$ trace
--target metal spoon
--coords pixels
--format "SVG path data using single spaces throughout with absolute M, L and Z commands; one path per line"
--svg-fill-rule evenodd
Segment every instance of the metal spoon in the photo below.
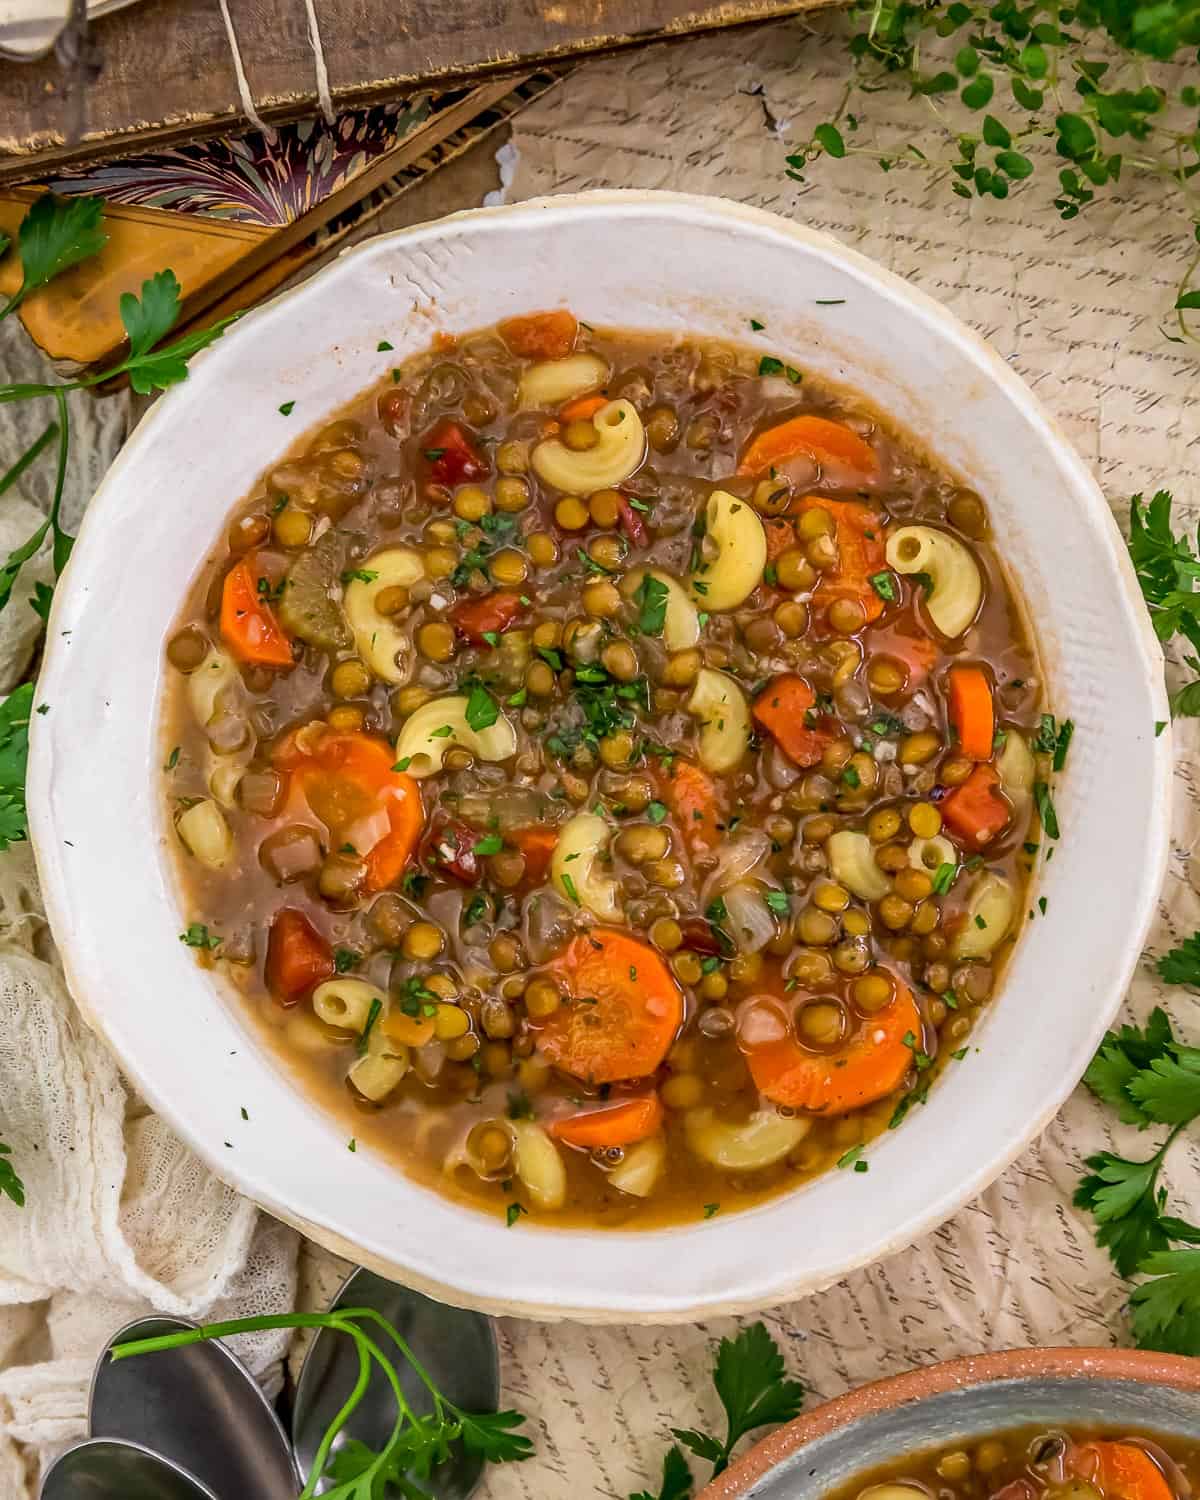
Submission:
M 109 1350 L 116 1343 L 174 1333 L 197 1325 L 184 1320 L 153 1315 L 131 1323 L 112 1336 L 97 1362 L 90 1393 L 89 1435 L 148 1445 L 223 1497 L 255 1496 L 255 1500 L 294 1500 L 301 1487 L 293 1453 L 280 1422 L 252 1375 L 220 1339 L 116 1361 L 109 1359 Z
M 344 1283 L 330 1309 L 370 1306 L 387 1319 L 408 1342 L 440 1390 L 463 1411 L 490 1412 L 498 1409 L 500 1368 L 492 1322 L 481 1314 L 446 1306 L 359 1268 Z M 294 1402 L 293 1441 L 303 1477 L 308 1478 L 321 1439 L 353 1387 L 358 1374 L 358 1360 L 351 1339 L 328 1328 L 318 1331 L 302 1366 Z M 395 1401 L 384 1379 L 374 1371 L 367 1392 L 342 1433 L 378 1450 L 390 1434 L 395 1418 Z M 466 1500 L 476 1487 L 483 1468 L 482 1460 L 459 1447 L 453 1460 L 435 1469 L 431 1478 L 421 1483 L 439 1500 Z M 396 1364 L 404 1393 L 418 1415 L 432 1411 L 430 1395 L 397 1351 Z M 380 1329 L 370 1331 L 389 1354 L 395 1349 Z
M 129 1500 L 135 1496 L 140 1500 L 218 1500 L 212 1490 L 180 1466 L 139 1444 L 111 1438 L 89 1438 L 61 1454 L 46 1472 L 41 1489 L 41 1500 Z

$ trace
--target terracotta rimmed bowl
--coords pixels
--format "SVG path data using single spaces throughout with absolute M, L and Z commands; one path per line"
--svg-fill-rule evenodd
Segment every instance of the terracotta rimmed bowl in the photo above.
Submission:
M 443 1300 L 540 1317 L 664 1321 L 758 1308 L 816 1290 L 911 1242 L 984 1188 L 1047 1123 L 1081 1074 L 1127 986 L 1154 904 L 1167 851 L 1170 750 L 1160 658 L 1121 539 L 1095 481 L 1015 372 L 937 302 L 830 238 L 750 207 L 671 194 L 602 192 L 472 212 L 371 241 L 238 324 L 148 413 L 95 495 L 53 610 L 30 751 L 29 810 L 46 902 L 74 993 L 143 1094 L 224 1179 L 335 1250 Z M 430 1193 L 371 1151 L 347 1152 L 348 1125 L 319 1110 L 254 1034 L 239 1006 L 178 940 L 184 921 L 161 794 L 163 644 L 188 585 L 221 536 L 228 511 L 290 442 L 442 331 L 459 332 L 560 303 L 592 322 L 748 341 L 867 394 L 987 498 L 1004 554 L 1032 605 L 1054 708 L 1079 726 L 1058 801 L 1064 835 L 1040 881 L 1048 915 L 1028 924 L 1000 997 L 971 1043 L 981 1049 L 939 1082 L 927 1106 L 869 1149 L 869 1173 L 835 1173 L 751 1211 L 651 1233 L 566 1231 L 524 1220 L 518 1230 Z
M 1055 1348 L 1007 1351 L 951 1360 L 862 1386 L 807 1413 L 768 1436 L 701 1493 L 697 1500 L 820 1500 L 880 1466 L 1020 1428 L 1090 1426 L 1200 1440 L 1200 1360 L 1136 1350 Z

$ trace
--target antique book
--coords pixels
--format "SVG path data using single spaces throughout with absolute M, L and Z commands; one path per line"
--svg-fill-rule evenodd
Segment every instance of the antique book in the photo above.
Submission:
M 320 118 L 182 145 L 52 177 L 34 188 L 13 188 L 0 195 L 0 231 L 12 235 L 35 195 L 46 188 L 61 194 L 97 194 L 106 200 L 104 220 L 109 240 L 99 255 L 60 277 L 21 306 L 20 315 L 28 332 L 50 357 L 76 369 L 110 364 L 125 340 L 118 310 L 120 293 L 139 290 L 147 276 L 170 266 L 183 289 L 182 325 L 248 307 L 442 161 L 459 152 L 557 81 L 557 73 L 544 72 L 525 79 L 492 79 L 473 87 L 411 94 L 395 102 L 347 112 L 328 125 Z M 0 259 L 0 294 L 14 292 L 21 276 L 17 257 Z
M 209 134 L 233 134 L 249 126 L 293 120 L 320 110 L 327 116 L 423 88 L 529 69 L 559 59 L 789 15 L 829 0 L 591 0 L 586 4 L 544 0 L 186 0 L 141 0 L 91 22 L 85 38 L 66 33 L 53 54 L 31 63 L 0 65 L 0 182 L 40 179 L 57 166 L 153 149 Z

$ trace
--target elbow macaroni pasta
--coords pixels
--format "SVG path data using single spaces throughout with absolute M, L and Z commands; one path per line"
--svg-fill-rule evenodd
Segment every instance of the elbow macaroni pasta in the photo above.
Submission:
M 312 995 L 313 1008 L 318 1017 L 330 1026 L 361 1033 L 367 1024 L 373 1001 L 378 1000 L 383 1010 L 387 1009 L 387 997 L 375 987 L 363 980 L 354 978 L 334 978 L 326 981 L 317 986 Z
M 594 813 L 579 813 L 563 826 L 559 833 L 551 864 L 552 881 L 558 892 L 574 905 L 582 906 L 602 921 L 616 923 L 624 921 L 617 882 L 602 876 L 597 867 L 607 850 L 610 837 L 610 829 L 603 819 Z
M 222 811 L 215 801 L 206 799 L 194 804 L 181 813 L 176 822 L 176 829 L 185 846 L 196 859 L 212 870 L 219 870 L 228 866 L 234 858 L 234 845 L 232 833 Z
M 343 607 L 360 659 L 379 677 L 388 683 L 399 684 L 407 679 L 413 651 L 409 634 L 375 609 L 376 598 L 384 589 L 395 586 L 409 587 L 426 574 L 420 554 L 410 548 L 398 547 L 379 552 L 365 561 L 361 571 L 376 574 L 371 580 L 355 578 L 345 588 Z
M 687 705 L 687 712 L 702 721 L 699 736 L 698 757 L 706 770 L 719 774 L 733 769 L 742 760 L 749 746 L 751 729 L 749 706 L 741 688 L 732 677 L 712 669 L 702 668 L 697 675 L 694 689 Z
M 519 408 L 557 407 L 578 396 L 601 389 L 609 377 L 608 363 L 595 354 L 578 353 L 560 359 L 541 362 L 528 367 L 519 378 Z
M 516 752 L 516 734 L 509 720 L 501 712 L 491 726 L 480 730 L 472 729 L 466 720 L 467 696 L 455 695 L 425 703 L 405 721 L 396 743 L 396 763 L 407 762 L 406 771 L 415 778 L 421 779 L 440 771 L 448 748 L 457 745 L 470 750 L 479 760 L 498 763 L 509 758 Z
M 531 460 L 534 470 L 542 480 L 556 489 L 572 495 L 585 495 L 620 484 L 637 470 L 644 458 L 646 443 L 644 429 L 636 408 L 626 400 L 610 401 L 598 410 L 592 419 L 599 439 L 593 448 L 579 451 L 570 449 L 556 437 L 544 440 L 533 449 Z
M 874 848 L 866 834 L 847 830 L 838 830 L 827 840 L 826 848 L 830 870 L 835 879 L 863 901 L 878 901 L 891 890 L 891 883 L 875 861 Z
M 663 643 L 668 651 L 675 652 L 695 646 L 700 638 L 699 614 L 694 604 L 677 580 L 659 568 L 635 568 L 622 580 L 621 591 L 628 598 L 633 596 L 646 576 L 652 577 L 667 590 L 662 636 Z
M 988 957 L 1006 936 L 1012 927 L 1015 908 L 1015 895 L 1009 881 L 988 872 L 978 878 L 970 894 L 964 925 L 953 941 L 953 954 L 960 959 Z
M 932 586 L 925 600 L 925 607 L 936 628 L 948 637 L 958 637 L 966 631 L 976 618 L 982 601 L 983 585 L 978 565 L 965 545 L 947 533 L 928 526 L 904 526 L 891 533 L 886 546 L 886 561 L 896 572 L 907 575 L 923 572 L 929 576 Z
M 737 608 L 761 582 L 767 559 L 767 540 L 761 520 L 748 503 L 718 489 L 709 498 L 706 509 L 706 539 L 715 546 L 716 556 L 710 561 L 704 562 L 690 575 L 689 586 L 701 609 L 718 612 Z

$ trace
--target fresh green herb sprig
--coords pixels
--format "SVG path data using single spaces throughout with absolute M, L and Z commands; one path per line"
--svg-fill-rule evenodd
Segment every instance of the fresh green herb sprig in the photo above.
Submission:
M 532 1441 L 516 1431 L 526 1419 L 516 1411 L 476 1414 L 461 1410 L 442 1393 L 396 1328 L 372 1308 L 353 1308 L 324 1313 L 296 1313 L 244 1318 L 115 1345 L 110 1356 L 115 1360 L 268 1329 L 331 1329 L 353 1339 L 360 1367 L 354 1387 L 323 1436 L 299 1500 L 310 1500 L 324 1479 L 323 1500 L 383 1500 L 391 1487 L 409 1500 L 427 1500 L 426 1484 L 458 1445 L 487 1462 L 520 1462 L 532 1456 Z M 378 1453 L 359 1442 L 346 1439 L 334 1454 L 334 1443 L 364 1397 L 374 1368 L 388 1383 L 397 1408 L 391 1433 Z M 428 1392 L 434 1409 L 427 1415 L 418 1415 L 405 1395 L 395 1357 L 381 1346 L 380 1330 L 392 1342 Z
M 23 1182 L 10 1158 L 12 1154 L 12 1148 L 4 1142 L 0 1142 L 0 1196 L 7 1196 L 17 1207 L 23 1207 L 25 1203 L 25 1190 Z
M 1052 205 L 1063 220 L 1073 219 L 1127 175 L 1151 176 L 1169 185 L 1196 246 L 1175 294 L 1169 340 L 1200 342 L 1200 289 L 1194 281 L 1200 266 L 1200 200 L 1193 183 L 1200 170 L 1199 87 L 1194 67 L 1178 85 L 1173 71 L 1155 67 L 1177 58 L 1195 65 L 1200 19 L 1195 0 L 1076 0 L 1075 4 L 981 0 L 856 0 L 849 8 L 851 75 L 833 117 L 818 124 L 800 150 L 787 157 L 787 174 L 803 183 L 816 160 L 856 157 L 874 160 L 885 173 L 900 165 L 929 170 L 961 197 L 1004 200 L 1031 179 L 1042 181 L 1038 147 L 1052 151 L 1057 163 Z M 924 100 L 942 144 L 925 149 L 903 136 L 880 138 L 871 125 L 873 96 L 892 88 Z
M 1200 1050 L 1177 1041 L 1165 1012 L 1156 1008 L 1144 1028 L 1127 1025 L 1108 1034 L 1085 1074 L 1085 1084 L 1126 1123 L 1145 1129 L 1155 1124 L 1170 1127 L 1158 1149 L 1146 1159 L 1132 1160 L 1105 1150 L 1087 1159 L 1088 1173 L 1078 1183 L 1074 1203 L 1092 1213 L 1097 1225 L 1096 1238 L 1123 1277 L 1146 1276 L 1131 1292 L 1131 1325 L 1138 1347 L 1200 1356 L 1200 1248 L 1176 1249 L 1175 1245 L 1200 1246 L 1200 1228 L 1166 1212 L 1167 1195 L 1157 1179 L 1174 1140 L 1200 1115 Z
M 1161 489 L 1144 505 L 1140 492 L 1131 498 L 1129 551 L 1157 638 L 1164 643 L 1179 635 L 1193 648 L 1183 659 L 1197 677 L 1169 696 L 1172 717 L 1200 716 L 1200 593 L 1195 592 L 1195 584 L 1200 575 L 1200 528 L 1195 545 L 1186 534 L 1175 535 L 1171 522 L 1172 494 Z
M 805 1394 L 803 1384 L 787 1377 L 782 1353 L 762 1322 L 745 1327 L 735 1338 L 720 1340 L 713 1370 L 713 1383 L 725 1414 L 726 1428 L 723 1438 L 693 1429 L 671 1429 L 677 1442 L 665 1455 L 660 1487 L 656 1495 L 642 1490 L 629 1500 L 691 1500 L 694 1479 L 680 1444 L 697 1457 L 712 1465 L 712 1478 L 726 1470 L 734 1448 L 743 1437 L 761 1427 L 789 1421 L 799 1413 Z

